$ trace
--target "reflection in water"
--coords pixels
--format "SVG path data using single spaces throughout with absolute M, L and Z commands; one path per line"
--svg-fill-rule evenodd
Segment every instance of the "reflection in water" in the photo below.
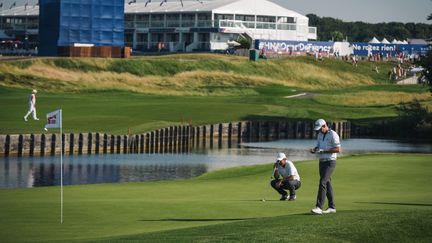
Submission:
M 316 159 L 316 155 L 308 153 L 308 149 L 315 145 L 315 140 L 305 139 L 293 139 L 268 142 L 242 144 L 240 148 L 207 149 L 197 150 L 190 154 L 122 154 L 70 156 L 64 156 L 64 184 L 69 185 L 103 183 L 136 182 L 158 180 L 191 178 L 213 170 L 238 166 L 269 163 L 274 162 L 276 152 L 285 152 L 290 160 L 297 161 Z M 18 188 L 60 185 L 60 162 L 59 157 L 13 157 L 0 159 L 0 188 Z M 384 152 L 409 152 L 432 153 L 432 144 L 421 144 L 403 143 L 391 140 L 350 139 L 342 141 L 343 155 L 355 153 Z M 271 166 L 268 171 L 271 172 Z
M 134 161 L 129 158 L 124 159 L 126 163 L 119 163 L 119 158 L 109 158 L 109 156 L 84 156 L 80 157 L 72 157 L 64 159 L 64 176 L 63 181 L 65 185 L 129 182 L 136 182 L 166 179 L 175 179 L 196 177 L 208 171 L 204 164 L 175 164 L 163 163 L 159 164 L 137 163 L 130 163 Z M 0 172 L 0 188 L 16 188 L 46 186 L 60 185 L 60 164 L 59 157 L 47 157 L 43 158 L 7 158 L 1 163 Z

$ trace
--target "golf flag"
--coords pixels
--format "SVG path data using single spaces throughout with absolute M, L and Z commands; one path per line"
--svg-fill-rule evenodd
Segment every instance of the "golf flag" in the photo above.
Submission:
M 51 112 L 47 114 L 47 122 L 45 126 L 45 129 L 50 128 L 61 128 L 62 117 L 61 114 L 61 110 L 62 109 Z
M 60 186 L 61 190 L 60 197 L 61 210 L 60 214 L 60 221 L 62 225 L 63 223 L 63 141 L 62 136 L 63 138 L 62 127 L 62 111 L 63 110 L 59 109 L 58 110 L 51 112 L 47 114 L 47 122 L 45 126 L 45 130 L 47 131 L 47 128 L 59 128 L 60 130 L 60 138 L 61 143 L 60 150 Z

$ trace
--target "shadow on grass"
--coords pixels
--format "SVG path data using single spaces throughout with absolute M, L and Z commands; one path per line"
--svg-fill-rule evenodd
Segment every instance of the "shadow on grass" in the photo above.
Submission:
M 202 219 L 196 218 L 198 219 L 188 218 L 167 218 L 165 219 L 157 219 L 143 220 L 139 220 L 137 221 L 152 222 L 160 222 L 164 221 L 173 222 L 203 222 L 222 221 L 238 221 L 255 219 L 257 218 L 220 218 L 222 219 L 214 218 Z
M 392 205 L 396 205 L 413 206 L 423 206 L 432 207 L 432 204 L 428 204 L 414 203 L 410 203 L 394 202 L 355 202 L 353 203 L 368 204 L 375 204 Z

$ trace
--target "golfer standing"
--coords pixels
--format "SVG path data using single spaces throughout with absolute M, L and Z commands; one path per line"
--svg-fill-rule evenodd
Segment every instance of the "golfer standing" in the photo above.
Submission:
M 34 120 L 40 120 L 37 118 L 36 111 L 36 96 L 37 90 L 33 88 L 32 93 L 29 97 L 29 109 L 27 113 L 24 117 L 24 120 L 27 121 L 27 117 L 32 113 L 32 116 Z
M 326 122 L 322 119 L 318 119 L 315 123 L 314 131 L 319 131 L 317 138 L 317 145 L 309 151 L 312 153 L 319 153 L 319 169 L 320 179 L 318 188 L 318 192 L 316 204 L 316 208 L 312 209 L 311 212 L 315 214 L 332 213 L 336 213 L 336 209 L 334 201 L 333 189 L 331 183 L 331 176 L 335 169 L 336 165 L 337 153 L 341 152 L 341 147 L 339 135 L 334 131 L 329 128 Z M 328 209 L 323 211 L 322 209 L 326 196 L 328 200 Z
M 282 201 L 287 200 L 292 201 L 296 200 L 296 190 L 299 189 L 301 185 L 299 173 L 298 172 L 292 161 L 287 160 L 285 153 L 279 153 L 277 156 L 277 161 L 274 166 L 274 177 L 275 179 L 271 181 L 271 185 L 281 196 L 280 200 Z M 284 190 L 289 190 L 289 199 L 288 197 L 288 193 Z

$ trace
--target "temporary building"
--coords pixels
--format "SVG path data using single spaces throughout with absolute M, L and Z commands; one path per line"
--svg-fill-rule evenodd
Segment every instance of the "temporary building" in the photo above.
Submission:
M 372 37 L 374 38 L 370 41 L 368 43 L 374 44 L 378 44 L 381 43 L 376 37 Z
M 382 38 L 384 39 L 380 42 L 383 44 L 390 44 L 390 43 L 386 38 Z

